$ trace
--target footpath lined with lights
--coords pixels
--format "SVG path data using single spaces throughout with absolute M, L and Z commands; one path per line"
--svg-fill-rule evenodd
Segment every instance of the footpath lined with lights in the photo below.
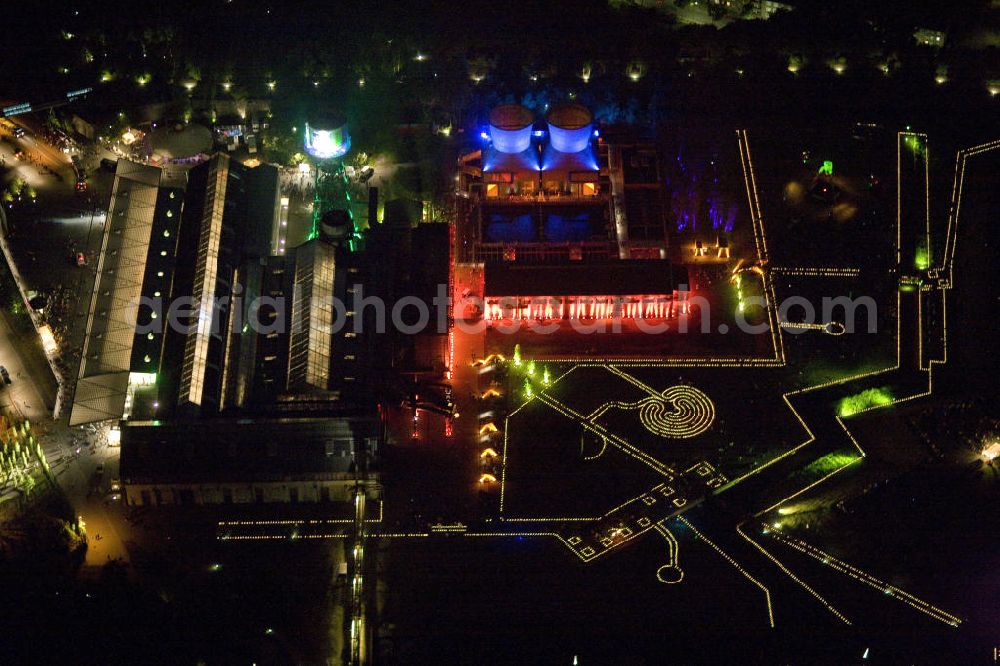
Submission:
M 796 277 L 833 277 L 837 278 L 850 277 L 858 277 L 861 271 L 859 268 L 841 267 L 795 267 L 773 266 L 770 271 L 778 274 Z
M 897 291 L 895 344 L 896 348 L 896 361 L 893 366 L 822 383 L 787 393 L 783 397 L 809 435 L 808 439 L 800 445 L 783 455 L 731 482 L 727 488 L 732 486 L 751 475 L 760 471 L 775 462 L 799 450 L 804 446 L 816 440 L 815 435 L 792 405 L 789 397 L 873 377 L 879 375 L 893 373 L 901 368 L 901 340 L 902 298 Z M 842 466 L 781 500 L 760 514 L 773 510 L 789 500 L 804 493 L 861 459 L 857 458 L 846 463 Z M 929 395 L 931 391 L 931 374 L 928 370 L 928 391 L 900 399 L 880 400 L 875 404 L 851 412 L 851 415 L 860 414 L 875 409 L 892 405 L 896 403 Z M 865 454 L 838 414 L 835 418 L 863 458 Z M 901 228 L 901 221 L 897 205 L 897 262 L 900 258 Z M 918 321 L 918 341 L 923 339 L 922 321 Z M 897 172 L 899 172 L 899 162 L 902 153 L 897 147 Z M 898 145 L 902 143 L 905 133 L 901 132 L 898 136 Z M 922 292 L 918 297 L 918 303 L 923 296 Z M 897 189 L 903 185 L 898 181 Z M 897 204 L 900 198 L 897 191 Z
M 940 293 L 942 301 L 942 358 L 923 362 L 923 316 L 918 316 L 917 343 L 919 348 L 916 371 L 927 373 L 927 390 L 896 399 L 890 392 L 883 399 L 871 400 L 846 414 L 852 416 L 930 395 L 933 391 L 933 365 L 947 363 L 946 291 L 952 287 L 953 265 L 965 171 L 968 158 L 1000 148 L 1000 139 L 958 152 L 953 187 L 951 212 L 948 222 L 945 250 L 940 263 L 931 267 L 917 266 L 918 270 L 927 269 L 927 278 L 933 281 L 932 285 L 923 286 L 915 296 L 919 315 L 924 299 L 934 292 Z M 894 597 L 941 622 L 957 627 L 960 619 L 887 584 L 801 541 L 777 534 L 765 527 L 764 531 L 774 538 L 815 558 L 830 566 Z M 787 455 L 815 440 L 815 436 L 788 400 L 788 396 L 845 384 L 849 382 L 899 371 L 902 365 L 901 341 L 902 301 L 901 296 L 897 291 L 896 344 L 896 364 L 892 367 L 828 382 L 785 394 L 784 398 L 809 434 L 809 439 Z M 864 451 L 844 422 L 841 414 L 837 414 L 834 419 L 860 455 L 756 514 L 760 516 L 776 509 L 788 501 L 801 495 L 864 458 Z M 850 622 L 782 564 L 771 554 L 746 534 L 740 524 L 737 528 L 738 533 L 846 623 Z M 900 132 L 897 143 L 897 174 L 900 174 L 901 144 L 916 137 L 926 143 L 926 136 Z M 897 205 L 897 263 L 902 264 L 902 223 Z M 926 246 L 930 263 L 929 193 L 926 202 Z M 929 182 L 928 168 L 925 161 L 925 189 Z M 897 190 L 897 204 L 902 198 Z M 923 149 L 926 156 L 926 144 Z
M 510 533 L 520 536 L 543 534 L 555 535 L 583 561 L 590 561 L 650 530 L 657 524 L 700 502 L 700 498 L 692 500 L 682 488 L 703 486 L 711 490 L 720 486 L 726 481 L 707 461 L 701 461 L 679 473 L 595 421 L 614 404 L 607 402 L 586 417 L 551 395 L 550 390 L 574 370 L 575 365 L 554 380 L 547 379 L 547 369 L 543 370 L 541 384 L 536 391 L 531 380 L 537 381 L 538 371 L 534 362 L 521 359 L 520 348 L 516 347 L 509 369 L 525 373 L 525 400 L 509 414 L 502 429 L 504 442 L 501 456 L 500 521 L 506 525 L 547 523 L 559 525 L 558 532 L 537 532 L 529 530 Z M 606 445 L 610 443 L 620 450 L 652 468 L 664 477 L 665 481 L 615 507 L 600 517 L 582 516 L 540 516 L 516 517 L 505 514 L 510 419 L 534 400 L 541 402 L 593 434 Z M 643 426 L 653 430 L 666 428 L 678 438 L 690 434 L 692 428 L 700 428 L 715 415 L 710 401 L 699 392 L 699 403 L 705 411 L 685 408 L 678 412 L 679 420 L 656 421 L 649 415 Z M 634 408 L 666 400 L 663 395 L 623 371 L 608 367 L 608 371 L 620 377 L 649 395 L 648 399 L 627 407 Z M 490 421 L 481 428 L 485 436 L 498 436 L 501 430 Z M 684 400 L 694 400 L 691 387 L 674 387 L 680 389 Z M 668 390 L 668 398 L 682 399 L 681 395 L 672 396 Z M 589 460 L 598 459 L 599 455 L 584 457 Z
M 696 537 L 703 541 L 724 559 L 739 571 L 739 573 L 756 586 L 762 590 L 765 596 L 767 606 L 769 626 L 774 629 L 775 625 L 770 593 L 767 587 L 762 584 L 755 578 L 735 560 L 726 553 L 718 546 L 699 531 L 688 521 L 682 515 L 676 519 L 687 527 L 694 533 Z
M 784 544 L 819 561 L 841 573 L 845 574 L 890 596 L 943 623 L 956 627 L 961 623 L 961 619 L 934 606 L 910 594 L 874 577 L 859 569 L 838 559 L 819 549 L 799 539 L 788 536 L 777 530 L 765 528 L 764 533 L 777 542 Z
M 952 287 L 953 265 L 966 165 L 969 157 L 983 154 L 1000 148 L 1000 139 L 967 149 L 958 151 L 953 184 L 952 203 L 946 235 L 946 246 L 940 264 L 936 264 L 925 272 L 928 278 L 935 281 L 933 285 L 922 289 L 915 295 L 918 312 L 922 309 L 923 300 L 933 293 L 940 293 L 942 301 L 942 318 L 945 314 L 946 291 Z M 851 410 L 849 414 L 839 414 L 834 417 L 852 443 L 864 458 L 864 452 L 840 416 L 853 416 L 931 395 L 933 391 L 933 365 L 937 363 L 943 364 L 947 362 L 947 322 L 945 317 L 942 328 L 942 359 L 932 359 L 925 365 L 923 361 L 923 316 L 917 316 L 918 363 L 914 370 L 927 373 L 927 390 L 896 399 L 890 392 L 884 399 L 874 400 L 869 404 Z M 813 386 L 786 394 L 786 403 L 788 396 L 821 389 L 900 370 L 902 360 L 900 347 L 902 311 L 903 304 L 901 296 L 897 291 L 896 318 L 896 363 L 891 367 Z M 926 156 L 926 135 L 909 132 L 899 132 L 897 138 L 897 176 L 901 173 L 899 162 L 902 158 L 902 146 L 908 141 L 918 140 L 923 142 L 922 149 Z M 850 461 L 840 468 L 783 499 L 761 513 L 773 510 L 789 500 L 806 492 L 859 460 Z M 897 262 L 901 263 L 902 223 L 897 205 Z M 927 207 L 925 236 L 928 249 L 930 247 L 929 208 L 929 193 L 925 202 Z M 929 183 L 929 171 L 925 161 L 924 186 Z M 816 438 L 795 411 L 797 417 L 810 434 L 810 442 Z M 897 204 L 902 200 L 898 190 L 903 185 L 898 180 L 897 189 Z
M 645 429 L 662 436 L 695 435 L 707 428 L 714 416 L 714 405 L 700 392 L 687 394 L 689 404 L 694 406 L 688 415 L 680 416 L 682 421 L 689 420 L 697 425 L 678 428 L 672 423 L 665 423 L 662 418 L 665 408 L 663 396 L 620 369 L 626 367 L 656 367 L 666 365 L 697 367 L 770 367 L 784 366 L 784 346 L 773 305 L 776 301 L 773 284 L 767 271 L 755 266 L 746 269 L 752 269 L 762 277 L 766 297 L 776 360 L 770 362 L 759 359 L 690 359 L 686 361 L 642 362 L 633 360 L 621 361 L 617 359 L 582 361 L 577 366 L 600 365 L 649 394 L 650 398 L 634 403 L 611 401 L 603 405 L 588 417 L 579 414 L 553 397 L 550 392 L 533 393 L 530 383 L 526 384 L 526 401 L 509 415 L 512 416 L 535 397 L 565 416 L 581 424 L 583 428 L 597 435 L 605 445 L 610 443 L 646 463 L 624 440 L 610 435 L 592 420 L 612 407 L 627 409 L 640 409 L 640 419 Z M 768 258 L 766 240 L 746 134 L 738 131 L 748 198 L 757 246 L 758 259 L 764 264 Z M 751 471 L 726 487 L 761 470 L 800 449 L 815 438 L 787 398 L 783 396 L 786 403 L 809 435 L 808 440 Z M 801 269 L 803 273 L 834 276 L 855 276 L 861 271 L 850 268 L 827 268 L 823 269 Z M 503 471 L 501 475 L 501 514 L 503 510 L 506 488 L 506 466 L 508 438 L 505 427 L 504 440 Z M 586 518 L 533 518 L 528 520 L 586 521 Z M 600 550 L 589 549 L 579 554 L 584 559 L 596 557 Z M 725 484 L 725 479 L 720 475 L 712 478 L 716 491 Z M 840 332 L 829 326 L 821 326 L 825 332 L 836 334 Z M 698 391 L 690 387 L 672 387 L 676 389 Z M 632 537 L 619 532 L 615 536 Z M 508 520 L 519 520 L 515 518 L 503 517 Z
M 749 204 L 759 267 L 766 267 L 770 261 L 766 232 L 758 195 L 755 172 L 751 155 L 747 130 L 736 130 L 746 191 Z M 785 353 L 781 331 L 777 318 L 777 302 L 770 270 L 762 270 L 770 331 L 777 360 L 785 364 Z
M 701 461 L 675 476 L 670 477 L 641 494 L 622 503 L 599 518 L 582 524 L 578 522 L 561 526 L 559 532 L 565 542 L 582 561 L 590 561 L 630 541 L 702 502 L 703 496 L 690 497 L 702 488 L 715 488 L 725 481 L 709 463 Z
M 853 624 L 849 619 L 833 606 L 822 596 L 797 576 L 761 545 L 749 537 L 742 529 L 742 523 L 736 528 L 739 535 L 778 567 L 784 573 L 818 601 L 829 611 L 835 616 L 847 625 Z
M 676 584 L 681 582 L 684 577 L 684 572 L 679 563 L 679 544 L 675 536 L 664 526 L 664 520 L 655 524 L 654 528 L 663 538 L 667 545 L 668 553 L 668 561 L 657 570 L 657 579 L 661 582 L 667 584 Z
M 424 538 L 457 534 L 466 537 L 544 537 L 557 539 L 586 563 L 654 529 L 667 544 L 668 561 L 655 572 L 660 583 L 680 583 L 684 576 L 679 564 L 679 544 L 664 523 L 675 518 L 765 593 L 770 627 L 775 627 L 770 591 L 680 514 L 702 501 L 690 498 L 684 488 L 701 486 L 719 493 L 800 451 L 818 438 L 791 401 L 797 396 L 859 382 L 864 388 L 840 401 L 841 410 L 831 417 L 859 454 L 757 514 L 767 514 L 865 458 L 865 453 L 843 419 L 932 394 L 933 364 L 947 362 L 947 321 L 942 325 L 943 357 L 923 363 L 922 345 L 917 368 L 904 368 L 901 349 L 902 294 L 896 295 L 895 365 L 786 392 L 781 397 L 805 432 L 806 440 L 729 482 L 704 460 L 680 472 L 596 422 L 612 408 L 638 412 L 638 420 L 648 432 L 669 439 L 688 439 L 704 433 L 715 420 L 715 406 L 707 395 L 693 386 L 676 385 L 659 392 L 628 373 L 626 368 L 691 367 L 777 368 L 786 365 L 781 328 L 804 328 L 839 335 L 830 325 L 809 325 L 777 321 L 772 274 L 809 277 L 856 278 L 862 270 L 848 267 L 767 267 L 768 250 L 746 130 L 737 131 L 755 241 L 768 308 L 775 359 L 704 358 L 671 360 L 603 359 L 579 360 L 556 380 L 549 377 L 547 367 L 536 373 L 535 364 L 516 358 L 513 366 L 524 371 L 524 399 L 506 418 L 501 429 L 491 422 L 479 431 L 489 444 L 481 455 L 500 462 L 500 514 L 493 529 L 470 530 L 461 523 L 431 525 L 426 532 L 367 532 L 371 538 Z M 600 516 L 544 516 L 516 517 L 504 514 L 510 419 L 535 399 L 541 403 L 664 477 L 663 481 Z M 943 309 L 946 290 L 952 287 L 953 262 L 967 159 L 1000 148 L 1000 139 L 958 152 L 944 253 L 936 264 L 930 249 L 929 200 L 927 206 L 926 241 L 928 266 L 916 267 L 928 281 L 912 297 L 919 312 L 925 299 L 940 292 Z M 588 415 L 581 414 L 553 396 L 551 389 L 577 367 L 600 366 L 648 395 L 638 401 L 606 401 Z M 762 533 L 886 594 L 943 623 L 957 627 L 962 620 L 808 544 L 765 526 Z M 353 522 L 348 519 L 296 521 L 221 521 L 220 540 L 347 538 L 335 528 L 320 532 L 321 527 Z M 735 528 L 738 534 L 843 623 L 850 625 L 850 620 L 747 533 L 742 523 Z M 884 376 L 887 383 L 900 370 L 927 373 L 927 391 L 877 389 L 868 386 L 873 378 Z M 916 137 L 926 155 L 926 136 L 900 132 L 898 138 L 897 160 L 904 142 Z M 284 534 L 242 534 L 240 528 L 280 528 Z M 902 259 L 902 222 L 897 213 L 897 261 Z M 917 342 L 923 345 L 923 316 L 918 317 Z M 378 519 L 364 519 L 365 524 L 382 521 L 381 506 Z M 507 361 L 490 357 L 480 364 Z M 315 525 L 314 530 L 299 531 L 306 525 Z M 600 453 L 585 458 L 594 461 Z

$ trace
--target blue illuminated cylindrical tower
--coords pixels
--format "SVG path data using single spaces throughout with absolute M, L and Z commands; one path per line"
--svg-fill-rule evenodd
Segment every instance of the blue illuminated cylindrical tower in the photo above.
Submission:
M 549 127 L 549 135 L 552 148 L 564 153 L 578 153 L 586 149 L 590 144 L 593 135 L 592 114 L 586 107 L 575 103 L 566 103 L 553 106 L 545 116 Z
M 499 152 L 511 154 L 521 153 L 529 148 L 531 142 L 532 128 L 534 117 L 530 110 L 518 104 L 507 104 L 496 107 L 492 110 L 489 117 L 490 126 L 489 133 L 494 148 Z

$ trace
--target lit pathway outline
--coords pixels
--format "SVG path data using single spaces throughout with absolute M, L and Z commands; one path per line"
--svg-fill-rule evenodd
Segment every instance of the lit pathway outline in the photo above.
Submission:
M 435 527 L 427 532 L 396 533 L 369 531 L 371 538 L 427 538 L 436 533 L 458 532 L 467 537 L 542 537 L 558 539 L 585 563 L 653 529 L 668 543 L 668 564 L 678 566 L 677 540 L 666 528 L 664 522 L 675 517 L 765 593 L 770 627 L 775 626 L 769 590 L 679 513 L 701 501 L 688 503 L 686 498 L 675 498 L 665 506 L 672 507 L 672 514 L 654 520 L 648 511 L 635 520 L 635 526 L 617 519 L 641 503 L 648 507 L 673 495 L 669 482 L 679 473 L 593 421 L 616 402 L 606 403 L 591 415 L 582 415 L 541 389 L 508 415 L 508 419 L 535 398 L 664 476 L 666 481 L 597 517 L 510 518 L 502 516 L 504 484 L 501 480 L 501 517 L 495 522 L 500 528 L 471 532 L 460 525 Z M 788 322 L 778 322 L 774 308 L 776 301 L 771 273 L 823 277 L 857 277 L 861 270 L 849 267 L 767 267 L 770 258 L 746 129 L 737 132 L 758 258 L 764 271 L 775 359 L 708 358 L 656 360 L 620 359 L 577 360 L 553 385 L 577 367 L 602 366 L 653 396 L 661 395 L 622 369 L 632 367 L 783 367 L 786 362 L 781 330 Z M 923 274 L 929 282 L 918 291 L 916 308 L 922 308 L 923 299 L 933 292 L 941 294 L 943 318 L 946 291 L 952 287 L 953 264 L 966 165 L 971 157 L 1000 148 L 1000 140 L 958 151 L 945 248 L 938 264 L 931 257 L 931 267 Z M 770 530 L 769 537 L 798 550 L 951 626 L 958 626 L 960 619 L 876 578 L 804 542 Z M 901 316 L 896 317 L 896 361 L 892 366 L 810 386 L 782 394 L 783 399 L 808 436 L 804 441 L 725 485 L 720 482 L 714 491 L 720 493 L 795 453 L 816 440 L 816 435 L 789 399 L 795 396 L 893 373 L 902 367 L 900 340 Z M 586 543 L 577 533 L 538 529 L 521 529 L 521 525 L 554 523 L 566 525 L 585 523 L 612 524 L 613 536 L 597 537 L 605 542 L 600 550 Z M 845 624 L 852 622 L 747 533 L 741 523 L 735 527 L 738 534 Z M 932 373 L 934 364 L 947 363 L 947 325 L 944 321 L 942 358 L 923 363 L 922 346 L 916 370 L 927 373 L 927 389 L 862 410 L 858 414 L 931 395 L 933 390 Z M 806 492 L 864 458 L 865 452 L 840 416 L 832 417 L 860 455 L 755 515 L 761 515 Z M 707 470 L 713 482 L 723 478 L 704 460 L 681 474 Z M 219 539 L 288 539 L 289 535 L 220 535 Z M 346 533 L 305 534 L 297 538 L 346 538 Z M 926 136 L 901 131 L 897 137 L 897 146 L 908 136 L 918 136 L 925 142 Z M 917 344 L 923 345 L 923 320 L 918 316 Z M 900 251 L 901 224 L 897 214 L 897 259 Z M 506 469 L 507 431 L 504 427 L 503 465 Z M 903 301 L 897 291 L 897 314 Z M 929 247 L 929 216 L 926 221 Z
M 697 537 L 703 541 L 735 568 L 746 578 L 752 583 L 763 591 L 767 606 L 769 627 L 774 628 L 775 626 L 770 592 L 766 586 L 765 586 L 755 578 L 735 560 L 698 530 L 688 521 L 682 515 L 676 519 L 690 529 Z
M 841 573 L 845 574 L 886 594 L 945 624 L 956 627 L 961 623 L 961 619 L 926 602 L 849 564 L 838 559 L 802 540 L 785 535 L 778 530 L 766 529 L 764 533 L 771 538 L 813 558 Z

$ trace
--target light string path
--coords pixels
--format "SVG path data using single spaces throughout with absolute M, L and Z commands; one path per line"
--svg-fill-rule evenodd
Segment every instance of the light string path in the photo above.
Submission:
M 653 529 L 667 544 L 667 563 L 657 569 L 656 578 L 664 584 L 676 584 L 685 578 L 679 563 L 679 542 L 665 525 L 672 518 L 683 524 L 764 593 L 767 603 L 769 625 L 775 626 L 770 591 L 736 561 L 694 527 L 681 513 L 699 503 L 680 496 L 671 481 L 687 472 L 679 472 L 594 421 L 613 407 L 638 412 L 640 422 L 648 431 L 664 438 L 689 439 L 708 431 L 715 418 L 715 407 L 706 394 L 694 387 L 679 384 L 657 392 L 622 369 L 636 367 L 781 367 L 786 365 L 781 330 L 800 328 L 838 336 L 844 332 L 835 323 L 810 325 L 773 321 L 771 328 L 776 353 L 774 360 L 714 358 L 673 360 L 577 359 L 577 366 L 600 366 L 648 394 L 635 402 L 609 401 L 589 415 L 580 414 L 551 395 L 550 388 L 538 392 L 517 409 L 536 399 L 570 419 L 599 438 L 660 473 L 666 481 L 599 517 L 509 518 L 501 517 L 492 524 L 499 527 L 472 532 L 458 525 L 420 532 L 369 532 L 372 537 L 426 539 L 439 532 L 458 532 L 467 537 L 555 537 L 585 563 Z M 915 306 L 921 308 L 924 299 L 939 294 L 943 305 L 946 291 L 952 287 L 953 260 L 967 163 L 970 158 L 1000 148 L 1000 140 L 958 152 L 952 202 L 943 255 L 921 275 L 927 280 L 920 288 Z M 738 133 L 759 264 L 765 267 L 765 289 L 770 303 L 776 303 L 770 274 L 855 279 L 861 270 L 852 268 L 768 267 L 769 255 L 747 134 L 743 131 Z M 943 623 L 957 627 L 962 620 L 800 540 L 765 528 L 765 534 L 772 540 L 796 550 Z M 310 529 L 309 521 L 289 521 L 287 526 L 254 521 L 257 534 L 239 533 L 239 528 L 252 526 L 220 522 L 227 532 L 218 536 L 225 540 L 346 538 L 330 518 Z M 793 454 L 817 438 L 793 406 L 789 397 L 901 370 L 899 316 L 896 323 L 896 361 L 893 366 L 792 391 L 781 396 L 808 434 L 808 440 L 730 483 L 727 488 Z M 735 528 L 740 536 L 845 624 L 852 622 L 743 529 L 742 523 Z M 942 357 L 925 360 L 921 350 L 918 370 L 927 374 L 927 390 L 866 409 L 862 413 L 932 394 L 932 366 L 947 362 L 947 322 L 944 316 Z M 862 459 L 864 452 L 841 417 L 834 418 L 861 455 L 764 510 L 773 510 Z M 601 544 L 595 547 L 567 529 L 553 529 L 552 521 L 565 525 L 613 525 L 599 537 Z M 662 502 L 672 514 L 652 521 L 650 513 L 637 512 L 634 524 L 625 525 L 617 516 Z M 723 478 L 706 461 L 700 469 L 720 491 Z M 923 317 L 918 317 L 918 341 L 923 344 Z M 541 529 L 520 528 L 537 520 Z M 503 462 L 506 466 L 507 433 L 505 428 Z M 900 223 L 897 219 L 897 257 L 899 248 Z M 292 529 L 291 536 L 275 532 Z M 902 303 L 897 293 L 897 314 Z M 381 522 L 381 516 L 365 522 Z

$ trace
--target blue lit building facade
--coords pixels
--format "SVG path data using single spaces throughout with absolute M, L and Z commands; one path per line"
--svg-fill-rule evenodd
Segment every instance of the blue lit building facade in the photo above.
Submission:
M 489 129 L 483 133 L 485 144 L 482 155 L 483 193 L 486 198 L 500 198 L 514 196 L 545 197 L 596 197 L 599 192 L 600 168 L 596 143 L 596 133 L 590 112 L 580 105 L 570 104 L 555 107 L 548 113 L 544 122 L 535 123 L 533 114 L 524 107 L 512 104 L 498 107 L 491 112 Z
M 577 103 L 554 105 L 541 120 L 521 105 L 503 105 L 490 112 L 488 125 L 480 132 L 481 148 L 459 158 L 459 187 L 462 202 L 460 260 L 484 264 L 485 318 L 489 321 L 508 319 L 557 319 L 604 316 L 618 303 L 625 317 L 635 314 L 670 317 L 687 310 L 675 305 L 686 298 L 686 270 L 667 261 L 667 237 L 660 183 L 642 183 L 639 188 L 652 199 L 635 216 L 647 223 L 632 241 L 625 212 L 632 197 L 622 156 L 630 153 L 603 140 L 589 110 Z M 525 294 L 521 282 L 541 292 Z M 647 312 L 646 302 L 662 304 Z M 587 276 L 590 284 L 585 290 L 580 276 Z M 539 298 L 548 299 L 545 307 L 533 302 Z
M 589 110 L 579 105 L 555 106 L 543 120 L 537 120 L 532 112 L 519 105 L 510 104 L 495 108 L 490 114 L 488 127 L 481 133 L 482 149 L 461 157 L 460 185 L 476 202 L 472 234 L 476 240 L 476 252 L 498 257 L 507 252 L 553 251 L 558 244 L 568 259 L 567 244 L 583 244 L 602 247 L 605 253 L 616 254 L 611 248 L 615 241 L 610 231 L 610 186 L 607 166 L 601 165 L 601 146 Z

